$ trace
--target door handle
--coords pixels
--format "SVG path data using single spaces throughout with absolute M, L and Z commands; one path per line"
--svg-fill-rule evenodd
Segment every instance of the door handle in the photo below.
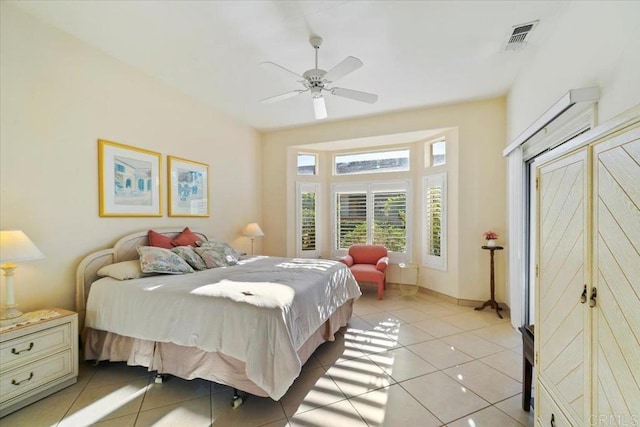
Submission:
M 589 305 L 592 308 L 596 306 L 597 290 L 594 286 L 592 289 Z
M 585 283 L 583 290 L 582 295 L 581 293 L 580 301 L 582 304 L 586 303 L 587 299 L 587 286 Z

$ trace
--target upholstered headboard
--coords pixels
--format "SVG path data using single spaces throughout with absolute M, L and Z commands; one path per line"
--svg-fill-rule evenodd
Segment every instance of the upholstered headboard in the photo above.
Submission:
M 79 263 L 76 273 L 76 309 L 79 319 L 79 330 L 81 331 L 84 324 L 86 302 L 91 284 L 99 278 L 97 271 L 104 266 L 123 261 L 138 259 L 137 246 L 148 246 L 148 230 L 146 230 L 124 236 L 118 240 L 112 248 L 97 251 L 88 255 Z M 176 237 L 182 232 L 183 228 L 178 229 L 165 229 L 153 230 L 172 239 Z M 196 231 L 192 231 L 197 235 L 201 237 L 203 241 L 209 240 L 206 235 Z

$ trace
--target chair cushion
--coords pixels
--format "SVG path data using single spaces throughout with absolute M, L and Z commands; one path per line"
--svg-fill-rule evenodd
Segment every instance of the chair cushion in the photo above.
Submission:
M 355 264 L 371 264 L 375 265 L 379 259 L 388 255 L 388 251 L 384 246 L 380 245 L 351 245 L 348 252 L 353 259 Z
M 350 269 L 356 280 L 363 281 L 369 281 L 376 282 L 384 278 L 384 273 L 376 269 L 376 266 L 372 264 L 354 264 Z

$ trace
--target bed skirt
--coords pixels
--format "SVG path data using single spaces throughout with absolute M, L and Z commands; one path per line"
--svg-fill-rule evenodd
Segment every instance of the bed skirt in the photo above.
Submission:
M 145 366 L 150 371 L 156 371 L 160 374 L 168 374 L 189 380 L 199 378 L 230 386 L 257 396 L 267 397 L 268 393 L 246 377 L 244 362 L 219 352 L 208 352 L 195 347 L 188 347 L 166 342 L 157 342 L 133 338 L 86 327 L 83 332 L 84 354 L 85 360 L 124 362 L 132 366 Z M 313 333 L 297 351 L 302 365 L 308 360 L 313 352 L 325 341 L 334 341 L 334 334 L 342 327 L 346 326 L 352 314 L 354 300 L 349 300 L 335 311 L 326 322 Z

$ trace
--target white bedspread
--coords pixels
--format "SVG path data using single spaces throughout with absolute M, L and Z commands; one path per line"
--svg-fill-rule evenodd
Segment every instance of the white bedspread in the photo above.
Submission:
M 277 401 L 299 375 L 301 364 L 296 351 L 316 329 L 320 327 L 340 305 L 361 295 L 359 287 L 348 268 L 339 262 L 316 259 L 294 259 L 255 257 L 231 267 L 212 269 L 185 275 L 162 275 L 123 281 L 105 277 L 92 284 L 87 304 L 85 325 L 89 327 L 135 338 L 197 347 L 203 350 L 220 352 L 245 362 L 247 376 Z

